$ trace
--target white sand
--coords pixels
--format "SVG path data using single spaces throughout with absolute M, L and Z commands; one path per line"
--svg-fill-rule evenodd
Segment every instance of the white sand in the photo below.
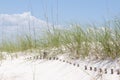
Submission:
M 119 75 L 115 74 L 109 74 L 111 73 L 106 74 L 102 74 L 102 75 L 97 72 L 86 70 L 84 70 L 84 66 L 83 65 L 87 63 L 84 63 L 84 62 L 80 64 L 80 67 L 75 66 L 62 62 L 54 60 L 42 60 L 30 61 L 26 61 L 21 58 L 17 59 L 11 60 L 7 60 L 3 61 L 0 67 L 0 80 L 120 80 Z

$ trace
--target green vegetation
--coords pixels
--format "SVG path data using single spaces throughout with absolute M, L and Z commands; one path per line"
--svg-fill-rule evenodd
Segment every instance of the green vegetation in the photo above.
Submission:
M 16 41 L 4 40 L 3 41 L 0 45 L 0 49 L 2 53 L 2 51 L 11 52 L 24 51 L 30 49 L 48 49 L 57 48 L 63 50 L 61 47 L 62 46 L 69 52 L 71 56 L 75 56 L 77 58 L 81 57 L 82 58 L 88 57 L 89 56 L 93 56 L 97 58 L 102 59 L 108 58 L 113 59 L 118 58 L 120 55 L 120 20 L 118 19 L 114 19 L 111 23 L 103 25 L 102 26 L 104 27 L 99 27 L 95 25 L 91 25 L 86 27 L 84 27 L 79 24 L 72 24 L 70 28 L 69 26 L 69 29 L 61 29 L 56 28 L 46 31 L 43 37 L 37 38 L 37 40 L 32 37 L 29 35 L 25 35 L 17 37 L 16 36 Z M 63 52 L 64 54 L 64 51 Z

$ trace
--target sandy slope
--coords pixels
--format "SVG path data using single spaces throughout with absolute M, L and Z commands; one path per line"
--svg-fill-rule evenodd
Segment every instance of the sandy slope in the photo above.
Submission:
M 85 71 L 83 67 L 82 68 L 83 64 L 84 63 L 81 63 L 80 67 L 75 66 L 62 62 L 54 60 L 42 60 L 30 61 L 26 61 L 20 58 L 19 59 L 9 60 L 3 61 L 0 67 L 0 80 L 120 80 L 119 77 L 119 75 L 113 74 L 114 75 L 108 74 L 103 74 L 102 76 L 96 72 L 90 71 Z

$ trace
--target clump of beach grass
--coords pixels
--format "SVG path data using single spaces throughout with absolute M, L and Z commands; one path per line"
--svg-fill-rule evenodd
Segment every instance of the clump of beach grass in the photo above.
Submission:
M 38 36 L 37 40 L 29 34 L 16 37 L 16 41 L 14 42 L 9 40 L 5 40 L 1 43 L 0 48 L 1 51 L 11 52 L 24 51 L 30 49 L 49 49 L 56 48 L 61 49 L 62 53 L 64 53 L 65 49 L 71 55 L 69 56 L 73 56 L 77 58 L 85 58 L 89 56 L 94 56 L 99 59 L 104 59 L 108 58 L 113 59 L 119 58 L 120 54 L 120 19 L 115 19 L 109 24 L 105 24 L 101 26 L 103 27 L 99 27 L 96 25 L 87 25 L 87 27 L 83 27 L 82 25 L 78 24 L 71 24 L 70 27 L 66 28 L 56 28 L 45 31 L 44 35 L 41 37 L 39 38 Z M 61 46 L 65 46 L 63 47 L 65 48 L 64 52 L 61 48 Z M 59 51 L 57 54 L 61 54 Z

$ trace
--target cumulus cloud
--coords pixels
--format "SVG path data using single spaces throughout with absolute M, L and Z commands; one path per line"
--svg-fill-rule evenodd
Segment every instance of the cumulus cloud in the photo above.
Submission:
M 1 35 L 5 36 L 16 35 L 17 34 L 28 33 L 30 31 L 32 34 L 34 29 L 36 29 L 34 30 L 38 33 L 36 34 L 40 34 L 42 30 L 48 28 L 47 26 L 49 25 L 50 28 L 51 24 L 46 22 L 46 21 L 41 20 L 33 16 L 32 16 L 30 12 L 25 12 L 21 14 L 11 14 L 13 15 L 5 14 L 0 14 L 0 36 L 3 36 Z

